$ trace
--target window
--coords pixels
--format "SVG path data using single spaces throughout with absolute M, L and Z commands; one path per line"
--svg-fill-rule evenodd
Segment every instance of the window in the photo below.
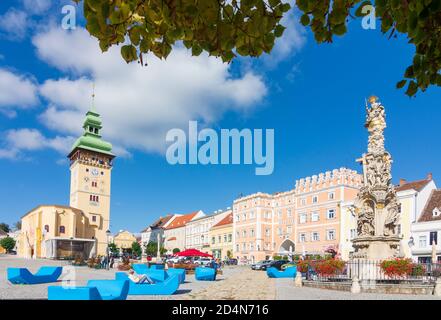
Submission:
M 306 205 L 306 198 L 302 198 L 300 201 L 300 202 L 302 206 Z
M 282 228 L 278 228 L 278 235 L 282 235 Z
M 318 196 L 313 196 L 312 199 L 312 203 L 317 203 L 318 201 Z
M 227 235 L 225 233 L 224 238 L 224 242 L 227 242 Z
M 92 183 L 91 181 L 92 187 L 97 187 L 97 182 L 96 181 L 92 181 Z
M 254 244 L 252 243 L 250 243 L 250 250 L 254 250 Z
M 327 214 L 327 219 L 334 219 L 335 217 L 335 209 L 328 209 Z
M 90 201 L 93 202 L 99 202 L 99 196 L 94 195 L 90 195 Z
M 287 233 L 290 234 L 292 233 L 292 226 L 287 226 Z
M 212 244 L 215 244 L 215 237 L 212 237 Z
M 315 211 L 311 213 L 311 220 L 312 222 L 316 222 L 319 221 L 319 212 L 317 211 Z
M 96 222 L 97 218 L 95 215 L 93 216 L 92 217 L 92 221 L 95 222 Z
M 254 211 L 250 211 L 250 219 L 252 219 L 256 216 L 255 215 Z
M 291 209 L 288 209 L 287 212 L 287 217 L 292 217 L 292 213 Z
M 247 230 L 243 230 L 242 233 L 242 237 L 246 237 L 247 232 L 245 231 Z
M 60 234 L 64 234 L 65 232 L 65 226 L 60 226 L 59 228 L 59 232 Z
M 299 236 L 299 241 L 302 242 L 306 242 L 306 234 L 305 233 L 301 233 Z
M 242 216 L 242 220 L 245 221 L 246 220 L 246 216 L 245 212 Z
M 335 230 L 333 229 L 331 230 L 327 230 L 327 240 L 335 240 Z
M 239 251 L 240 250 L 239 245 L 240 244 L 236 244 L 236 251 Z
M 312 235 L 312 240 L 315 241 L 319 241 L 319 233 L 317 232 L 313 232 Z
M 240 238 L 240 234 L 237 230 L 236 234 L 236 238 Z
M 251 237 L 255 237 L 254 236 L 255 232 L 254 234 L 254 229 L 251 229 Z
M 328 198 L 329 200 L 333 200 L 335 197 L 335 193 L 333 192 L 329 192 L 328 194 Z
M 246 249 L 246 243 L 243 243 L 242 246 L 242 250 L 245 251 Z
M 351 229 L 350 232 L 350 239 L 353 239 L 357 236 L 356 229 Z
M 240 216 L 238 215 L 236 215 L 236 221 L 240 221 Z
M 306 213 L 301 213 L 299 217 L 300 217 L 300 223 L 306 223 L 307 221 L 307 217 Z
M 266 229 L 265 232 L 266 236 L 270 236 L 270 229 Z
M 218 243 L 221 243 L 221 236 L 219 234 L 218 239 Z
M 437 244 L 437 233 L 435 230 L 434 232 L 430 232 L 430 243 L 428 244 L 432 245 L 433 243 Z
M 48 234 L 49 230 L 49 225 L 45 225 L 44 228 L 45 232 L 47 232 Z
M 433 215 L 433 217 L 437 217 L 441 215 L 441 210 L 438 208 L 434 208 L 432 213 Z
M 228 242 L 232 242 L 232 234 L 228 234 Z
M 423 235 L 425 236 L 419 236 L 419 247 L 422 248 L 426 247 L 427 245 L 427 236 Z

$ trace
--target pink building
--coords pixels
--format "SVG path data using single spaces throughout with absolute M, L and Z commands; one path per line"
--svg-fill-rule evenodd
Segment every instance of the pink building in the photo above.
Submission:
M 242 264 L 267 259 L 275 255 L 304 254 L 323 254 L 326 249 L 333 248 L 338 252 L 340 247 L 341 214 L 340 209 L 342 203 L 354 199 L 361 185 L 362 176 L 353 170 L 342 168 L 297 180 L 294 189 L 274 194 L 258 193 L 234 200 L 233 209 L 234 226 L 233 224 L 234 255 Z

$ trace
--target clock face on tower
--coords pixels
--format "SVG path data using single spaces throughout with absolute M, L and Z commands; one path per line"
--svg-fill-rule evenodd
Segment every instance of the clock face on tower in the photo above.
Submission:
M 95 168 L 91 170 L 91 174 L 94 176 L 98 176 L 99 173 L 97 169 Z

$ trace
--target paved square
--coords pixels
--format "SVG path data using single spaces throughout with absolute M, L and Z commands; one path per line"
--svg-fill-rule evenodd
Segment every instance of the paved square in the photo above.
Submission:
M 368 299 L 379 300 L 404 300 L 409 299 L 414 300 L 437 299 L 441 301 L 441 297 L 419 295 L 354 294 L 338 291 L 310 288 L 295 288 L 293 279 L 271 279 L 266 276 L 266 272 L 252 270 L 247 266 L 224 267 L 224 274 L 219 276 L 216 282 L 204 281 L 196 281 L 193 275 L 187 275 L 185 283 L 180 285 L 179 289 L 173 296 L 128 296 L 128 300 L 149 300 L 156 299 L 189 300 L 199 299 L 208 300 L 271 300 L 275 299 L 282 300 L 364 300 Z M 61 281 L 49 284 L 29 285 L 14 285 L 8 282 L 6 268 L 11 267 L 26 267 L 32 272 L 36 272 L 42 265 L 57 266 L 67 266 L 67 262 L 48 260 L 31 260 L 23 259 L 12 256 L 0 255 L 0 299 L 47 299 L 47 286 L 52 285 L 61 285 Z M 76 280 L 75 284 L 81 286 L 86 285 L 87 281 L 93 279 L 113 279 L 116 270 L 97 270 L 86 267 L 75 267 Z

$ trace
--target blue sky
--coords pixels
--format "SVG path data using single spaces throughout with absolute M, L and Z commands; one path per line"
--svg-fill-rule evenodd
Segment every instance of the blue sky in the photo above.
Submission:
M 238 194 L 249 194 L 257 191 L 272 192 L 291 189 L 297 179 L 344 166 L 360 170 L 355 160 L 366 150 L 367 134 L 364 128 L 364 99 L 373 94 L 379 96 L 387 111 L 386 146 L 394 158 L 393 175 L 395 183 L 400 178 L 411 180 L 424 178 L 431 171 L 436 180 L 441 177 L 440 148 L 441 88 L 431 88 L 411 99 L 394 87 L 413 57 L 413 49 L 403 37 L 389 40 L 378 30 L 363 30 L 359 21 L 351 21 L 348 34 L 331 44 L 317 45 L 311 33 L 296 23 L 293 16 L 287 19 L 288 29 L 271 56 L 258 59 L 238 59 L 229 66 L 206 56 L 193 58 L 180 47 L 165 63 L 149 57 L 149 67 L 127 66 L 118 57 L 117 51 L 101 54 L 94 39 L 90 39 L 82 28 L 81 12 L 77 12 L 79 27 L 69 34 L 60 28 L 61 5 L 53 5 L 47 0 L 7 0 L 0 3 L 0 146 L 0 220 L 11 224 L 38 204 L 69 204 L 69 169 L 65 156 L 72 142 L 81 132 L 81 121 L 90 104 L 91 84 L 96 83 L 96 108 L 103 116 L 103 136 L 113 143 L 117 154 L 112 179 L 111 230 L 123 229 L 138 232 L 156 218 L 167 213 L 183 213 L 201 209 L 208 213 L 231 205 Z M 165 131 L 175 127 L 185 127 L 189 120 L 198 120 L 210 128 L 270 128 L 275 130 L 275 169 L 271 176 L 255 176 L 255 165 L 170 166 L 164 157 Z

